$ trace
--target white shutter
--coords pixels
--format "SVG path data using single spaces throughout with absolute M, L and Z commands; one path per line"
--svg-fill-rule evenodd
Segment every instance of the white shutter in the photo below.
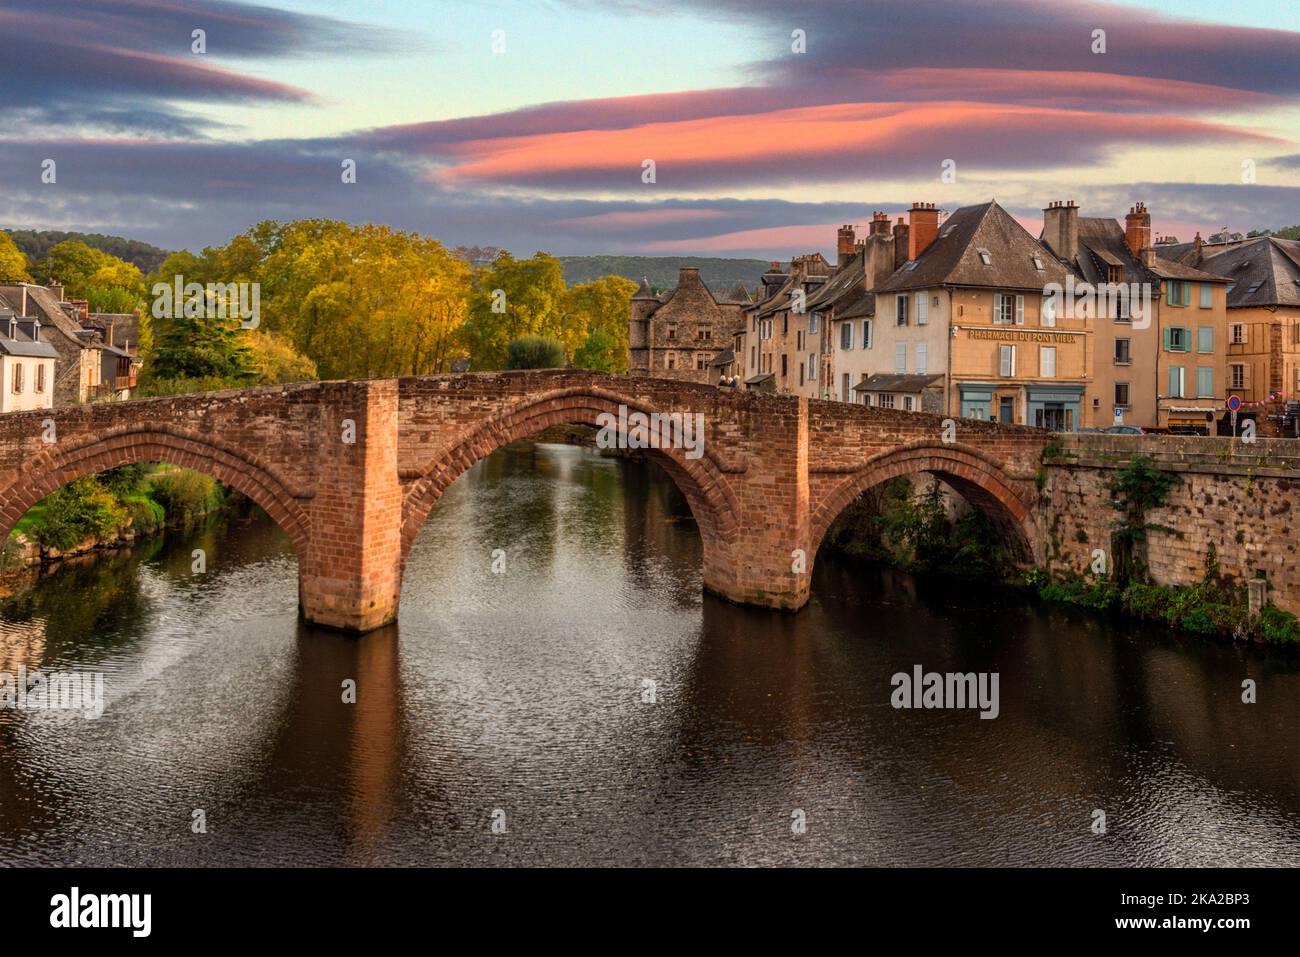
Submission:
M 906 374 L 907 370 L 907 342 L 897 342 L 895 352 L 895 372 L 898 374 Z
M 1024 325 L 1024 295 L 1017 295 L 1015 301 L 1015 325 Z
M 1011 377 L 1015 375 L 1015 346 L 1009 345 L 1004 345 L 1000 347 L 1000 375 L 1004 377 Z
M 1057 301 L 1055 297 L 1043 297 L 1042 303 L 1041 320 L 1041 325 L 1045 327 L 1056 327 L 1056 311 Z
M 1056 351 L 1055 347 L 1040 347 L 1040 376 L 1044 378 L 1054 378 L 1056 375 Z
M 927 374 L 928 350 L 928 344 L 925 342 L 920 342 L 916 344 L 915 372 L 918 374 Z
M 916 295 L 916 316 L 918 325 L 928 324 L 928 308 L 929 304 L 928 297 L 928 293 L 919 291 Z

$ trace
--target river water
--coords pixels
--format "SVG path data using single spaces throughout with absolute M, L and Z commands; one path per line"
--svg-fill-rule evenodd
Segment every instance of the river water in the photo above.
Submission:
M 0 711 L 0 864 L 255 865 L 577 864 L 1300 865 L 1300 658 L 1293 654 L 1176 639 L 1162 630 L 1030 602 L 1013 592 L 918 577 L 823 554 L 817 564 L 811 605 L 795 616 L 736 607 L 701 593 L 701 543 L 682 496 L 655 466 L 556 444 L 503 448 L 456 481 L 428 519 L 407 566 L 399 625 L 359 639 L 308 630 L 296 618 L 296 561 L 287 538 L 267 518 L 231 518 L 53 574 L 28 595 L 0 603 L 0 668 L 103 672 L 106 710 L 94 721 L 65 712 Z M 893 709 L 891 675 L 934 670 L 999 674 L 999 716 L 983 721 L 976 710 Z M 1240 700 L 1245 678 L 1257 682 L 1257 704 Z M 206 552 L 206 573 L 192 573 L 193 551 Z M 347 681 L 356 682 L 356 703 L 343 703 Z

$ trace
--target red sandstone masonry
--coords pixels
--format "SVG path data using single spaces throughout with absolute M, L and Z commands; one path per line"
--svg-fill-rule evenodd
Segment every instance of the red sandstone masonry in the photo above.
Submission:
M 127 462 L 165 461 L 207 472 L 253 498 L 288 532 L 298 550 L 302 612 L 310 622 L 356 631 L 373 628 L 397 616 L 403 561 L 428 513 L 455 477 L 502 445 L 560 423 L 596 425 L 602 412 L 617 415 L 620 404 L 640 412 L 701 412 L 705 423 L 705 454 L 691 460 L 678 448 L 652 452 L 687 497 L 703 538 L 705 587 L 737 602 L 794 610 L 805 603 L 816 552 L 831 522 L 858 493 L 895 475 L 933 472 L 986 512 L 1040 563 L 1079 566 L 1088 550 L 1059 533 L 1063 522 L 1077 522 L 1095 541 L 1109 518 L 1095 465 L 1050 466 L 1043 496 L 1035 485 L 1043 448 L 1052 440 L 1085 445 L 1105 437 L 1058 437 L 1028 428 L 957 419 L 955 441 L 943 442 L 943 417 L 731 390 L 683 382 L 565 370 L 307 384 L 0 415 L 0 532 L 6 534 L 31 504 L 70 480 Z M 1292 608 L 1299 593 L 1289 516 L 1291 482 L 1300 481 L 1300 457 L 1287 445 L 1258 444 L 1262 462 L 1286 462 L 1286 474 L 1197 459 L 1192 446 L 1175 448 L 1145 437 L 1140 447 L 1162 450 L 1198 470 L 1183 509 L 1157 519 L 1187 526 L 1189 540 L 1162 549 L 1152 568 L 1172 582 L 1199 577 L 1205 542 L 1214 540 L 1227 569 L 1245 575 L 1266 566 L 1279 604 Z M 57 427 L 58 442 L 48 446 L 40 439 L 47 418 Z M 343 419 L 356 422 L 356 444 L 342 443 Z M 806 572 L 793 571 L 797 549 L 806 555 Z

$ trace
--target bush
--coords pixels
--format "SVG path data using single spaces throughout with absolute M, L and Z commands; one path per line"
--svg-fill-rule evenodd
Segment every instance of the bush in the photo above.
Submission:
M 564 368 L 567 364 L 566 352 L 562 343 L 555 339 L 537 336 L 523 336 L 508 343 L 506 368 L 514 370 L 526 369 Z
M 1270 605 L 1265 607 L 1254 624 L 1259 636 L 1265 641 L 1281 643 L 1291 643 L 1300 642 L 1300 623 L 1294 615 Z
M 146 534 L 154 532 L 163 527 L 166 521 L 166 513 L 164 507 L 158 502 L 144 495 L 134 495 L 123 500 L 123 505 L 131 521 L 131 529 L 138 534 Z
M 186 525 L 191 524 L 199 518 L 221 507 L 225 499 L 221 487 L 216 480 L 202 473 L 186 470 L 158 473 L 153 477 L 150 495 L 165 511 L 167 523 Z
M 127 513 L 114 496 L 89 478 L 82 478 L 54 492 L 40 503 L 43 507 L 40 519 L 31 526 L 30 531 L 33 538 L 43 547 L 65 551 L 75 546 L 89 537 L 106 538 L 117 533 L 126 523 Z

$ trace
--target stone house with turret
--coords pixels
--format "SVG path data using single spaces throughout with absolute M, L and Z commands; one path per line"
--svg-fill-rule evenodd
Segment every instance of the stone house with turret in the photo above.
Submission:
M 698 267 L 680 267 L 677 286 L 665 295 L 657 296 L 644 280 L 631 300 L 629 324 L 629 373 L 704 383 L 717 381 L 718 369 L 710 364 L 723 352 L 733 348 L 735 333 L 742 328 L 745 319 L 743 311 L 748 302 L 716 298 L 700 278 Z

